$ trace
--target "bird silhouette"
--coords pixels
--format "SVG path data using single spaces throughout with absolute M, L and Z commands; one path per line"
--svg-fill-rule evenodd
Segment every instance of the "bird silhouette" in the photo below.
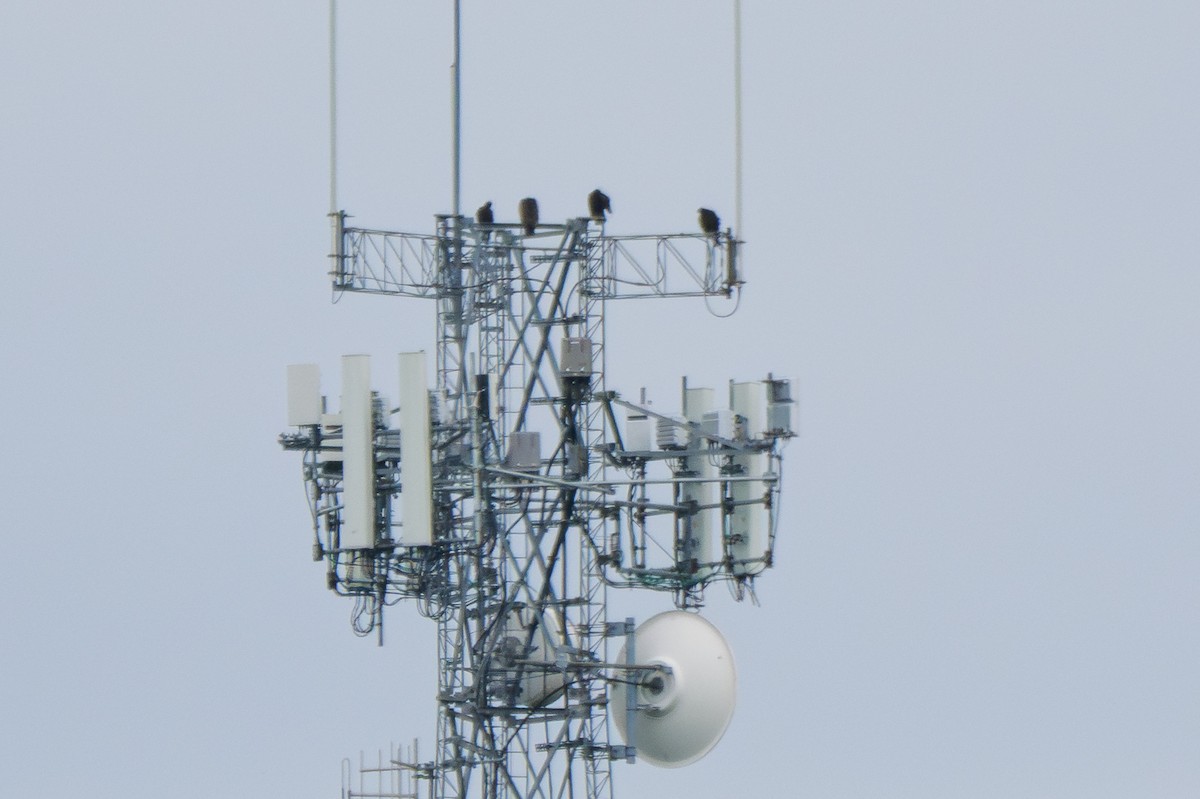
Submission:
M 598 188 L 589 193 L 587 200 L 588 204 L 589 214 L 592 218 L 603 222 L 606 218 L 605 212 L 612 212 L 610 198 Z
M 525 235 L 532 235 L 538 222 L 538 205 L 536 199 L 530 197 L 526 197 L 521 200 L 518 207 L 520 221 L 523 227 Z
M 699 226 L 704 233 L 712 237 L 713 243 L 716 244 L 718 240 L 720 227 L 720 220 L 717 214 L 710 209 L 704 208 L 698 208 L 699 222 Z
M 476 224 L 482 226 L 489 226 L 494 224 L 494 215 L 491 201 L 487 201 L 476 210 L 475 217 Z M 486 242 L 490 237 L 490 230 L 483 230 L 483 238 Z

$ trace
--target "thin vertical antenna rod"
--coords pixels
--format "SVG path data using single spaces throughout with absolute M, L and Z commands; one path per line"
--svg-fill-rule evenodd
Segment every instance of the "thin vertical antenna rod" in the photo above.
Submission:
M 336 214 L 338 210 L 337 201 L 337 115 L 336 92 L 336 0 L 330 0 L 329 5 L 329 108 L 330 130 L 329 134 L 330 148 L 330 214 Z
M 461 93 L 461 31 L 460 0 L 454 0 L 454 47 L 452 95 L 453 152 L 452 159 L 453 183 L 452 204 L 455 217 L 461 216 L 460 192 L 461 188 Z
M 743 161 L 742 94 L 741 0 L 734 0 L 734 58 L 735 150 L 735 213 L 736 235 L 740 238 L 744 238 L 743 217 Z

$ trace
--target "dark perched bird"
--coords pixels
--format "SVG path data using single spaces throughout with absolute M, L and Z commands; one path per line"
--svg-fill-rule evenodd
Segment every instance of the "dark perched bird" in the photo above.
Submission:
M 606 217 L 605 212 L 612 212 L 610 198 L 598 188 L 589 193 L 587 200 L 588 204 L 589 214 L 592 218 L 600 221 L 604 221 Z
M 483 205 L 478 208 L 475 214 L 475 220 L 478 225 L 492 225 L 494 222 L 494 216 L 492 208 L 492 202 L 488 201 Z M 485 241 L 490 237 L 490 231 L 483 231 L 483 237 Z
M 521 200 L 518 207 L 520 221 L 526 235 L 532 235 L 538 222 L 538 205 L 536 199 L 530 197 L 526 197 Z
M 475 220 L 477 224 L 484 225 L 490 225 L 494 223 L 494 216 L 492 208 L 492 202 L 488 201 L 478 208 L 475 215 Z
M 717 241 L 720 227 L 720 220 L 717 214 L 712 210 L 705 208 L 698 208 L 699 220 L 699 225 L 702 231 L 713 238 L 714 245 Z

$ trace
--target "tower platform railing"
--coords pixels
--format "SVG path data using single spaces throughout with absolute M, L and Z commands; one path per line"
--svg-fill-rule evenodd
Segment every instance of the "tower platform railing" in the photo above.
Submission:
M 584 290 L 594 298 L 607 300 L 676 297 L 729 297 L 742 283 L 738 269 L 741 244 L 730 230 L 713 235 L 690 233 L 608 235 L 592 219 L 578 218 L 563 224 L 540 224 L 534 234 L 524 235 L 519 224 L 478 225 L 465 218 L 439 216 L 439 233 L 413 233 L 346 226 L 346 212 L 332 214 L 334 228 L 330 275 L 334 291 L 435 298 L 456 287 L 439 285 L 442 262 L 458 257 L 465 268 L 509 260 L 518 251 L 524 251 L 530 263 L 556 256 L 563 231 L 582 230 L 601 266 Z

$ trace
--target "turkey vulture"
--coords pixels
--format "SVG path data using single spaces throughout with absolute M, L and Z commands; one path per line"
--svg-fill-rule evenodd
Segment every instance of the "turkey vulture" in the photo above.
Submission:
M 476 224 L 482 226 L 491 226 L 494 222 L 494 216 L 492 208 L 492 202 L 488 201 L 477 209 L 475 216 Z M 482 231 L 485 242 L 490 236 L 490 230 Z
M 519 202 L 519 217 L 524 230 L 525 235 L 532 235 L 538 222 L 538 207 L 536 199 L 530 197 L 526 197 Z
M 475 216 L 476 223 L 480 225 L 490 225 L 494 223 L 494 216 L 492 208 L 492 202 L 488 201 L 477 209 Z
M 592 218 L 602 222 L 606 219 L 605 212 L 612 212 L 610 198 L 599 189 L 595 189 L 587 196 L 589 213 Z
M 720 221 L 718 215 L 712 210 L 705 208 L 698 208 L 699 220 L 699 225 L 702 231 L 713 238 L 714 245 L 717 241 L 720 227 Z

